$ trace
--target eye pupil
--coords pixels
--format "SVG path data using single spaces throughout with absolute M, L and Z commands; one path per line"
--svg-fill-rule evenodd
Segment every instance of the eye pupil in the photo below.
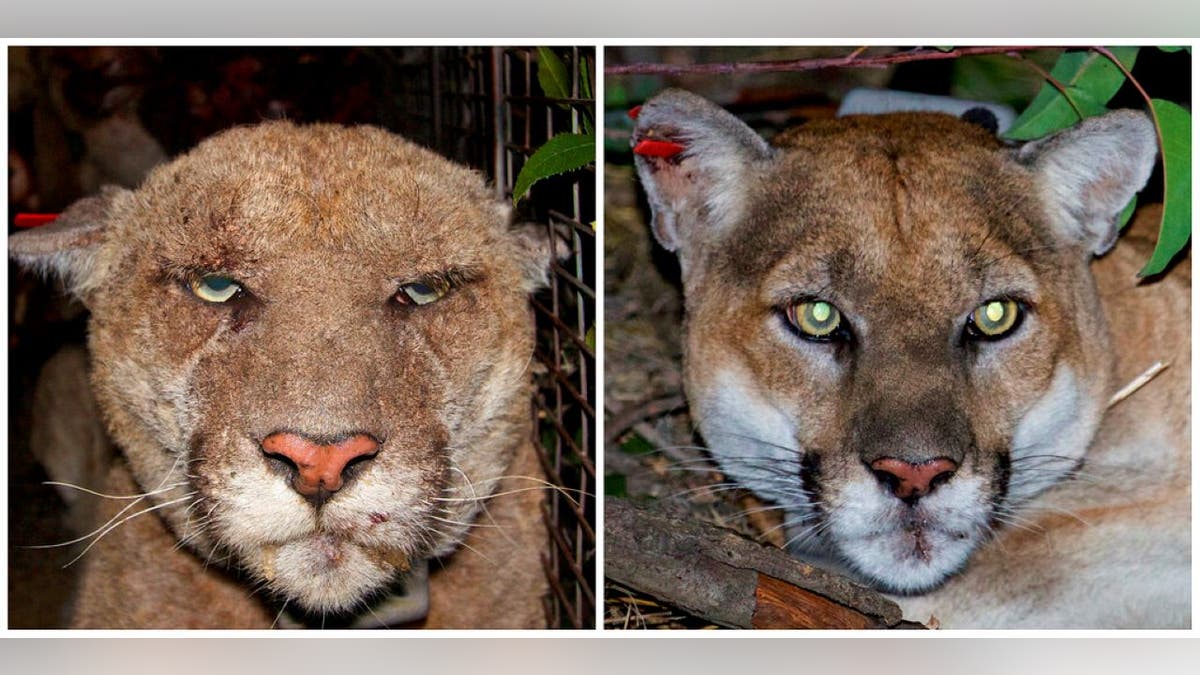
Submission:
M 824 302 L 817 302 L 812 304 L 811 309 L 811 315 L 814 320 L 819 323 L 824 323 L 828 321 L 832 312 L 831 306 Z
M 1005 312 L 1005 306 L 1000 302 L 996 301 L 988 304 L 985 309 L 984 313 L 989 322 L 995 323 L 999 323 L 1004 316 Z
M 223 291 L 229 288 L 233 283 L 231 279 L 223 277 L 205 277 L 202 282 L 208 289 L 217 292 Z

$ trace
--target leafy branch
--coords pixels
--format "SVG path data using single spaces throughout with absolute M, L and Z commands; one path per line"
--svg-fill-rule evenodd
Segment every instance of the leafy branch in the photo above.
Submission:
M 1145 102 L 1156 130 L 1163 163 L 1163 212 L 1157 243 L 1150 259 L 1139 273 L 1140 278 L 1162 273 L 1172 260 L 1189 243 L 1191 227 L 1190 112 L 1171 101 L 1152 98 L 1131 72 L 1140 49 L 1133 47 L 1092 47 L 1086 51 L 1069 51 L 1064 53 L 1049 73 L 1041 73 L 1046 83 L 1004 135 L 1011 140 L 1029 140 L 1042 137 L 1069 127 L 1085 118 L 1108 112 L 1107 104 L 1127 81 L 1137 90 Z M 1122 227 L 1132 214 L 1136 204 L 1136 196 L 1122 213 Z
M 1179 105 L 1162 99 L 1153 99 L 1125 65 L 1106 47 L 1093 48 L 1118 66 L 1146 102 L 1155 126 L 1163 160 L 1164 190 L 1164 211 L 1157 244 L 1151 259 L 1138 275 L 1143 277 L 1161 273 L 1174 256 L 1186 245 L 1190 237 L 1191 210 L 1190 113 Z
M 525 197 L 534 184 L 543 179 L 583 168 L 595 162 L 596 141 L 590 107 L 583 110 L 580 121 L 582 132 L 565 132 L 554 135 L 535 151 L 526 161 L 519 172 L 513 187 L 512 199 L 515 204 Z M 567 99 L 572 97 L 572 81 L 567 66 L 560 57 L 547 47 L 538 47 L 537 79 L 545 95 L 553 99 Z M 581 58 L 579 65 L 579 89 L 584 98 L 591 98 L 591 78 L 586 59 Z M 568 104 L 561 102 L 561 106 L 569 108 Z

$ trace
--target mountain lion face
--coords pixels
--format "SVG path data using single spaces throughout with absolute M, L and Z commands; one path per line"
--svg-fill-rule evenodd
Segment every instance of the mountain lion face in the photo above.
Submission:
M 952 117 L 928 113 L 848 118 L 810 123 L 782 134 L 771 147 L 741 122 L 706 101 L 685 92 L 667 91 L 641 107 L 634 138 L 638 169 L 653 209 L 655 235 L 681 261 L 687 314 L 685 384 L 693 415 L 715 459 L 726 474 L 785 509 L 790 547 L 826 557 L 882 590 L 903 593 L 929 591 L 962 568 L 989 534 L 1012 520 L 1012 510 L 1077 467 L 1096 429 L 1110 392 L 1109 332 L 1088 267 L 1091 257 L 1113 244 L 1116 216 L 1148 177 L 1156 151 L 1153 127 L 1141 114 L 1120 111 L 1024 147 L 1006 147 L 982 129 Z
M 528 365 L 534 342 L 526 295 L 541 283 L 550 250 L 530 231 L 509 228 L 509 214 L 477 174 L 379 129 L 273 124 L 228 131 L 151 174 L 136 192 L 111 190 L 73 206 L 54 225 L 13 238 L 17 258 L 61 273 L 92 311 L 89 340 L 94 386 L 111 431 L 139 484 L 179 541 L 207 560 L 231 561 L 280 598 L 311 612 L 350 611 L 421 559 L 443 556 L 456 549 L 530 432 Z

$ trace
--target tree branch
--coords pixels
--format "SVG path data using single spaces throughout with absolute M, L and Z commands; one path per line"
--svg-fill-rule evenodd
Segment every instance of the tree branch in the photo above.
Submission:
M 1086 117 L 1077 104 L 1070 95 L 1065 85 L 1060 82 L 1050 73 L 1031 60 L 1020 55 L 1016 55 L 1020 61 L 1033 70 L 1043 79 L 1055 88 L 1059 93 L 1067 102 L 1080 120 Z
M 846 56 L 838 57 L 748 62 L 683 64 L 641 63 L 606 65 L 604 69 L 606 75 L 625 75 L 646 74 L 669 75 L 704 74 L 736 74 L 774 72 L 799 72 L 835 68 L 880 68 L 906 62 L 954 59 L 966 56 L 1001 54 L 1017 54 L 1024 51 L 1042 50 L 1052 48 L 1047 46 L 986 46 L 982 47 L 963 47 L 945 51 L 928 48 L 916 48 L 908 51 L 872 57 L 862 57 L 863 48 L 856 49 Z
M 655 503 L 638 506 L 626 499 L 605 498 L 605 576 L 626 588 L 635 589 L 713 623 L 736 628 L 914 628 L 919 626 L 903 620 L 900 608 L 889 599 L 851 581 L 804 563 L 783 551 L 748 540 L 736 533 L 684 516 L 674 515 Z

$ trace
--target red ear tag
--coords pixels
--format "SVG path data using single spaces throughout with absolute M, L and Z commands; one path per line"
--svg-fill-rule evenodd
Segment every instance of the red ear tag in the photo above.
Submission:
M 633 150 L 634 153 L 645 156 L 668 158 L 677 155 L 685 149 L 683 145 L 669 141 L 643 140 L 636 144 Z
M 642 106 L 638 105 L 628 110 L 627 114 L 631 119 L 636 120 L 641 110 Z
M 55 213 L 17 213 L 14 219 L 14 225 L 18 228 L 33 228 L 47 224 L 56 220 L 59 214 Z

